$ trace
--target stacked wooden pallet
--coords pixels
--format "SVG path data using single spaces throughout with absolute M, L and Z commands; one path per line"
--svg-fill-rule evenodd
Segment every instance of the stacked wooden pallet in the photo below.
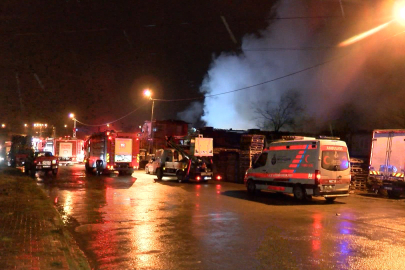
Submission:
M 241 148 L 239 158 L 239 182 L 243 182 L 244 175 L 247 169 L 251 167 L 252 164 L 255 160 L 261 153 L 264 147 L 265 135 L 243 135 L 241 138 Z
M 366 159 L 356 158 L 352 158 L 350 159 L 351 169 L 351 181 L 350 188 L 354 190 L 360 190 L 364 191 L 367 190 L 367 186 L 368 170 L 368 163 Z

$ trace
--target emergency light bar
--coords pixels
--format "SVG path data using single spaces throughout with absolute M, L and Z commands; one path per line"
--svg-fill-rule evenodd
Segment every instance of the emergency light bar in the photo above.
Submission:
M 290 136 L 282 136 L 282 139 L 285 140 L 315 140 L 315 138 L 313 137 L 298 136 L 292 135 L 288 135 Z
M 340 137 L 325 136 L 319 136 L 319 139 L 323 139 L 336 140 L 340 140 Z

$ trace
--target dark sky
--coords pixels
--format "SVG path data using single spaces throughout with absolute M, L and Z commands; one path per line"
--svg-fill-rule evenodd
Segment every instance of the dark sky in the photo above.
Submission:
M 147 87 L 153 90 L 155 99 L 174 99 L 201 96 L 198 90 L 214 55 L 224 52 L 238 52 L 242 36 L 248 33 L 254 33 L 267 27 L 273 0 L 229 0 L 225 1 L 195 0 L 102 1 L 70 0 L 35 1 L 31 0 L 1 0 L 0 7 L 0 120 L 18 128 L 24 123 L 45 122 L 60 128 L 68 121 L 68 112 L 74 112 L 79 120 L 89 124 L 99 124 L 118 119 L 146 102 L 141 91 Z M 177 112 L 185 110 L 187 102 L 156 102 L 155 113 L 157 119 L 176 118 Z M 125 126 L 137 126 L 150 118 L 151 104 L 149 103 L 120 122 Z M 225 17 L 239 44 L 232 41 L 220 17 Z

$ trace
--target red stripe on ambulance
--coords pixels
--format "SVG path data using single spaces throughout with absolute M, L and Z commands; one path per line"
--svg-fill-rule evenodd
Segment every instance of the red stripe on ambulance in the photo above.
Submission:
M 309 173 L 285 173 L 279 172 L 281 173 L 249 173 L 248 172 L 247 177 L 253 176 L 251 177 L 264 178 L 271 178 L 278 181 L 282 181 L 290 179 L 315 179 L 315 174 Z

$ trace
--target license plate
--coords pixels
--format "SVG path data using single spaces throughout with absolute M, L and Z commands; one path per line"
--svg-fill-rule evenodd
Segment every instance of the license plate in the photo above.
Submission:
M 392 190 L 392 187 L 384 187 L 384 189 L 388 190 Z
M 329 191 L 334 190 L 334 186 L 324 186 L 324 190 Z
M 43 168 L 50 168 L 50 165 L 43 165 Z
M 51 165 L 51 161 L 43 161 L 43 165 Z
M 205 180 L 210 180 L 212 178 L 209 176 L 204 177 Z

